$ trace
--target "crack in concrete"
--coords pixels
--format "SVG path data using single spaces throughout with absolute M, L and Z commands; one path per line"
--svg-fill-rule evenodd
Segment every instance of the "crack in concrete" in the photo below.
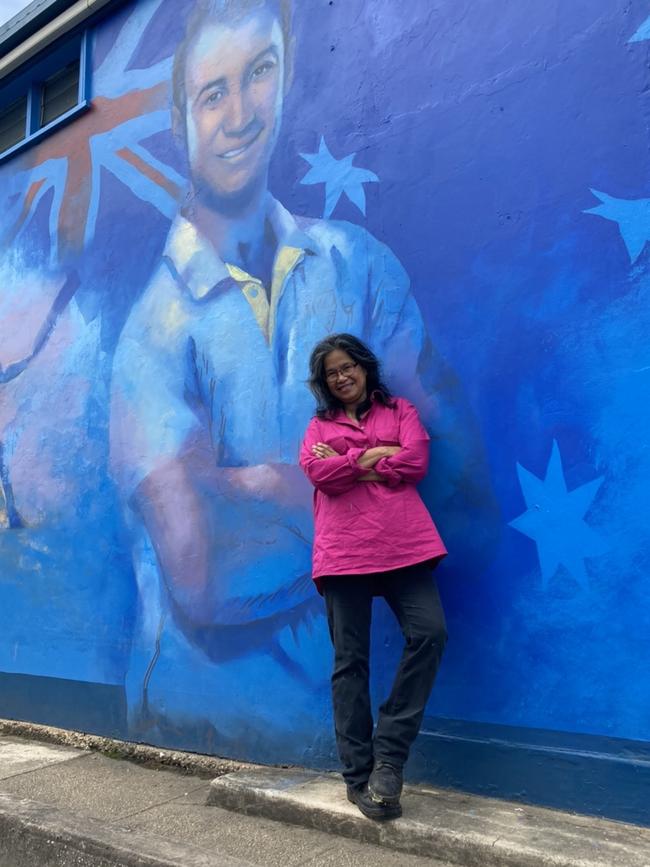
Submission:
M 150 805 L 142 809 L 118 816 L 114 821 L 122 821 L 151 811 L 165 805 L 181 800 L 190 795 L 207 786 L 207 785 L 204 781 L 202 784 L 195 787 L 180 795 L 174 795 L 174 796 Z M 198 805 L 190 805 L 194 807 Z

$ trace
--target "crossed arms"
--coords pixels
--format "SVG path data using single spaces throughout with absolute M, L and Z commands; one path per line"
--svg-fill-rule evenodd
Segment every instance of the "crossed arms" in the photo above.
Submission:
M 300 452 L 300 465 L 314 487 L 327 495 L 337 495 L 349 491 L 359 482 L 373 481 L 383 483 L 392 488 L 404 482 L 415 484 L 423 479 L 428 469 L 429 453 L 429 437 L 421 422 L 414 406 L 403 401 L 403 407 L 399 421 L 399 445 L 381 445 L 369 448 L 351 447 L 342 455 L 324 441 L 325 437 L 318 419 L 313 419 L 308 428 Z
M 376 481 L 374 482 L 386 483 L 387 479 L 374 470 L 375 465 L 381 458 L 393 456 L 401 451 L 401 446 L 378 446 L 366 450 L 359 458 L 357 462 L 359 466 L 368 469 L 368 472 L 358 477 L 356 481 L 361 482 Z M 318 442 L 312 446 L 312 452 L 316 458 L 323 459 L 331 457 L 340 457 L 339 453 L 330 446 L 325 443 Z

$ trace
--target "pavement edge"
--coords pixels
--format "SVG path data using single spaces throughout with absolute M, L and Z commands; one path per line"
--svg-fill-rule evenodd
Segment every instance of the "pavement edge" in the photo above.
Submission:
M 338 775 L 268 768 L 235 772 L 218 777 L 211 783 L 207 804 L 351 838 L 358 841 L 465 867 L 610 867 L 624 864 L 628 867 L 650 867 L 650 833 L 647 829 L 616 822 L 571 814 L 471 795 L 406 787 L 403 798 L 404 818 L 380 824 L 366 819 L 346 800 L 344 787 Z
M 132 761 L 145 766 L 170 769 L 193 774 L 209 779 L 235 771 L 256 768 L 261 766 L 229 759 L 169 749 L 70 730 L 22 721 L 15 721 L 0 718 L 0 736 L 21 738 L 59 745 L 69 746 L 88 751 L 98 752 L 110 758 Z
M 41 867 L 101 867 L 251 867 L 250 862 L 198 848 L 95 819 L 87 816 L 81 817 L 48 805 L 0 792 L 0 867 L 32 867 L 37 864 Z

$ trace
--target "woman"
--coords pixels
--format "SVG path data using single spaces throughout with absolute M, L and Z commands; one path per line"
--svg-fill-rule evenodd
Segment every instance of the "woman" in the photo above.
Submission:
M 313 555 L 313 577 L 320 593 L 324 595 L 335 659 L 332 680 L 333 704 L 336 736 L 348 797 L 366 816 L 380 821 L 401 816 L 402 769 L 419 728 L 446 640 L 445 620 L 431 569 L 447 552 L 415 486 L 427 473 L 429 438 L 413 405 L 401 398 L 393 398 L 381 380 L 378 360 L 367 346 L 351 334 L 333 334 L 316 345 L 310 357 L 310 387 L 318 403 L 316 414 L 306 430 L 299 463 L 314 486 L 315 533 Z M 394 613 L 405 637 L 405 646 L 390 696 L 381 706 L 374 736 L 369 693 L 369 652 L 372 597 L 383 596 Z

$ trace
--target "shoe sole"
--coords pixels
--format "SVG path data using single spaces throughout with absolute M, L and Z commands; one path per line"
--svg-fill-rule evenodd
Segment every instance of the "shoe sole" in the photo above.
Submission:
M 377 810 L 367 810 L 348 794 L 347 798 L 350 803 L 354 804 L 365 817 L 377 821 L 386 821 L 396 819 L 402 817 L 402 808 L 400 804 L 392 805 L 377 805 Z

